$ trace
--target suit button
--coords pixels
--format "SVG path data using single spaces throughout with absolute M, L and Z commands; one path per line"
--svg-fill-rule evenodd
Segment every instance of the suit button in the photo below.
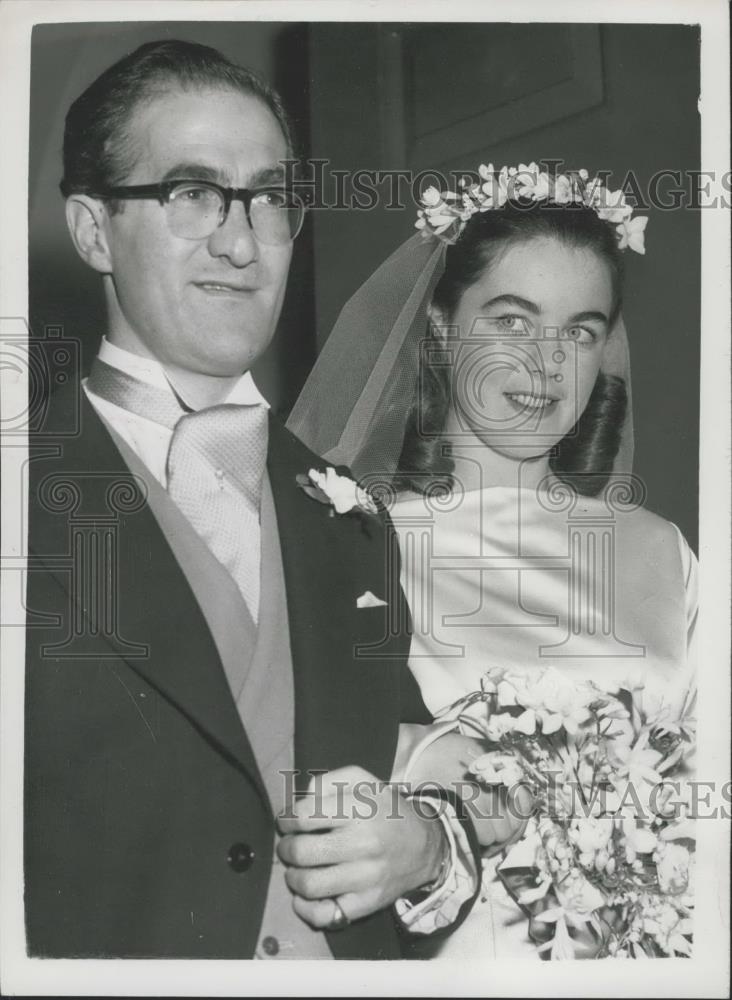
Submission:
M 262 946 L 265 953 L 269 956 L 274 957 L 279 953 L 280 947 L 277 938 L 270 936 L 266 936 L 262 942 Z
M 227 859 L 228 863 L 233 870 L 238 873 L 246 872 L 251 866 L 255 858 L 255 853 L 249 845 L 244 843 L 235 843 L 230 847 Z

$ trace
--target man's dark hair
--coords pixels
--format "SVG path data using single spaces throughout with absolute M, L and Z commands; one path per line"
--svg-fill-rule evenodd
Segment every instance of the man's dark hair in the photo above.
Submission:
M 73 102 L 66 117 L 63 151 L 64 176 L 60 186 L 64 196 L 76 193 L 92 193 L 123 183 L 133 168 L 136 154 L 129 127 L 137 107 L 163 93 L 172 85 L 185 89 L 223 89 L 236 91 L 259 99 L 272 111 L 282 130 L 287 144 L 288 155 L 292 155 L 292 138 L 289 120 L 278 94 L 254 73 L 231 62 L 213 48 L 181 40 L 164 40 L 144 44 L 106 70 Z

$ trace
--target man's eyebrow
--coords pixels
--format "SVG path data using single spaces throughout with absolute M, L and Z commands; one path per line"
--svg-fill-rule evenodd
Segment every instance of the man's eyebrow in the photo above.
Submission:
M 522 297 L 512 294 L 507 293 L 495 297 L 482 304 L 481 309 L 487 309 L 494 306 L 499 305 L 513 306 L 522 309 L 535 315 L 539 315 L 541 311 L 540 307 L 536 304 Z
M 221 169 L 201 163 L 187 161 L 176 164 L 166 171 L 162 181 L 181 179 L 181 180 L 193 180 L 210 181 L 225 187 L 231 186 L 231 177 Z M 247 186 L 251 189 L 272 185 L 281 185 L 285 178 L 285 168 L 279 164 L 274 164 L 256 170 L 248 177 Z
M 177 179 L 190 180 L 205 180 L 227 186 L 230 179 L 219 169 L 202 163 L 186 161 L 176 164 L 166 171 L 162 181 Z
M 252 188 L 271 185 L 280 185 L 284 182 L 285 176 L 285 168 L 280 164 L 275 164 L 260 169 L 254 172 L 250 177 L 247 185 Z

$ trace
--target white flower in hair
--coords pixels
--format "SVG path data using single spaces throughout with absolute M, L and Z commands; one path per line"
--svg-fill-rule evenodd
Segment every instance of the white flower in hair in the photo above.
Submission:
M 537 164 L 533 162 L 528 165 L 520 163 L 514 176 L 513 191 L 514 197 L 530 199 L 531 200 L 541 200 L 537 195 L 537 184 L 539 176 L 539 169 Z
M 618 247 L 623 250 L 627 247 L 640 254 L 645 254 L 645 229 L 648 221 L 648 217 L 636 217 L 635 219 L 629 220 L 625 220 L 620 224 L 615 227 L 619 237 Z
M 435 235 L 439 236 L 449 228 L 457 221 L 466 221 L 468 215 L 463 219 L 464 212 L 458 210 L 447 202 L 456 200 L 460 197 L 453 192 L 440 193 L 434 186 L 429 186 L 422 194 L 421 201 L 424 208 L 420 210 L 416 227 L 422 229 L 429 229 Z
M 574 202 L 574 188 L 571 179 L 565 175 L 560 175 L 555 179 L 554 192 L 552 201 L 558 204 L 568 204 Z
M 466 185 L 464 179 L 462 184 L 466 189 L 462 195 L 464 208 L 463 221 L 467 221 L 476 211 L 484 212 L 501 206 L 505 200 L 505 196 L 497 180 L 492 164 L 481 164 L 478 169 L 478 173 L 481 180 L 481 184 L 474 184 Z
M 596 209 L 602 205 L 606 196 L 606 189 L 602 182 L 598 177 L 591 180 L 587 179 L 583 199 L 583 201 L 588 207 L 592 207 Z
M 470 218 L 476 213 L 499 209 L 512 199 L 562 205 L 579 204 L 594 210 L 601 220 L 616 225 L 619 250 L 629 248 L 641 254 L 645 253 L 644 234 L 647 217 L 632 219 L 633 207 L 627 204 L 623 190 L 609 191 L 598 176 L 591 179 L 585 167 L 573 173 L 550 176 L 533 162 L 509 167 L 504 165 L 497 173 L 492 164 L 480 164 L 478 168 L 479 183 L 460 180 L 460 193 L 449 191 L 440 192 L 433 185 L 423 192 L 415 226 L 428 238 L 434 236 L 449 244 L 456 243 Z
M 534 188 L 534 199 L 538 201 L 541 200 L 548 200 L 551 196 L 551 190 L 549 176 L 546 172 L 542 172 L 538 175 L 536 184 Z
M 501 208 L 510 197 L 509 190 L 509 186 L 511 174 L 508 167 L 504 166 L 499 172 L 497 178 L 498 183 L 497 208 Z M 515 174 L 515 168 L 513 168 Z
M 603 194 L 602 200 L 597 205 L 596 210 L 599 218 L 609 222 L 618 223 L 622 222 L 629 218 L 632 214 L 632 207 L 626 204 L 624 193 L 620 190 L 612 192 L 602 188 Z

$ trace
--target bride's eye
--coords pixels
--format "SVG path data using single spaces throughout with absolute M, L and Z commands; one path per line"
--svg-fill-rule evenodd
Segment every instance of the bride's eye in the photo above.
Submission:
M 565 333 L 567 339 L 580 343 L 590 343 L 594 342 L 596 338 L 594 333 L 586 327 L 573 327 L 566 330 Z
M 523 334 L 528 332 L 528 324 L 526 319 L 522 316 L 515 314 L 508 314 L 494 318 L 493 322 L 501 332 L 512 333 L 518 333 Z

